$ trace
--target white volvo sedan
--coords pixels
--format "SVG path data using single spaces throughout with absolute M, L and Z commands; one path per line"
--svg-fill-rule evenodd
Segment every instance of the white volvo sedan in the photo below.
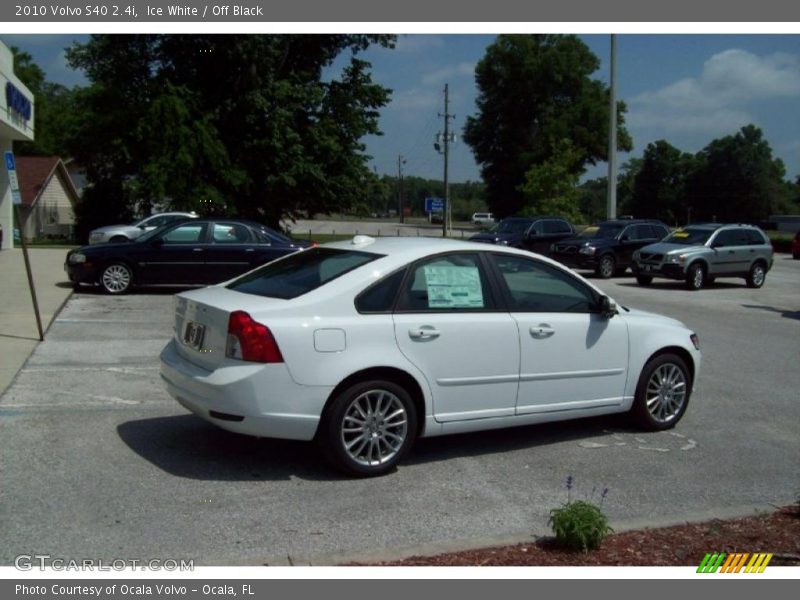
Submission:
M 161 374 L 172 397 L 195 414 L 227 430 L 257 436 L 318 441 L 326 457 L 343 470 L 354 475 L 381 475 L 394 467 L 417 438 L 627 412 L 644 428 L 658 430 L 673 427 L 685 413 L 701 362 L 697 335 L 673 319 L 622 307 L 577 274 L 544 257 L 519 250 L 453 240 L 356 236 L 352 241 L 327 244 L 281 258 L 226 283 L 175 296 L 175 335 L 161 353 Z

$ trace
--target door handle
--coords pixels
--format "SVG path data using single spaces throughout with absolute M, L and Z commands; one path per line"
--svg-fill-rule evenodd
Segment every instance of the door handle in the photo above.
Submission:
M 555 334 L 555 330 L 548 324 L 541 324 L 539 325 L 531 326 L 529 330 L 531 336 L 538 339 L 542 339 L 547 338 Z
M 248 248 L 244 250 L 247 253 L 251 253 L 255 252 L 255 249 L 253 248 Z
M 440 331 L 431 326 L 422 326 L 418 328 L 413 328 L 409 329 L 409 338 L 417 340 L 423 340 L 434 339 L 440 336 Z
M 193 248 L 192 252 L 203 252 L 203 248 Z

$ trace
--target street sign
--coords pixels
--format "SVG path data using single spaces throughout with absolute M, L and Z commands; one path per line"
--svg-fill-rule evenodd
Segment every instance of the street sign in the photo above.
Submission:
M 425 212 L 428 213 L 439 212 L 443 212 L 444 202 L 443 198 L 433 197 L 425 198 Z
M 15 159 L 12 151 L 6 151 L 4 154 L 6 168 L 8 173 L 10 188 L 12 195 L 13 204 L 17 205 L 21 205 L 21 195 L 19 189 L 19 184 L 15 164 Z

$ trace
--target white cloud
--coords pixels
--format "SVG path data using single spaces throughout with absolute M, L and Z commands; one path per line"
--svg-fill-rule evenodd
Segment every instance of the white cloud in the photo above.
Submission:
M 463 62 L 456 65 L 450 65 L 428 73 L 422 76 L 421 81 L 424 85 L 442 85 L 451 79 L 470 76 L 474 75 L 475 64 L 470 62 Z
M 417 88 L 414 88 L 399 92 L 395 92 L 392 96 L 392 102 L 386 107 L 390 110 L 407 111 L 435 111 L 441 105 L 442 101 L 441 93 L 437 90 L 432 90 Z
M 439 48 L 444 47 L 444 40 L 440 35 L 424 34 L 416 34 L 412 35 L 402 35 L 398 36 L 394 50 L 396 52 L 407 54 L 417 54 Z
M 717 134 L 730 132 L 755 120 L 748 110 L 755 102 L 779 98 L 800 97 L 800 56 L 782 53 L 761 57 L 743 50 L 731 49 L 714 55 L 704 63 L 702 72 L 698 78 L 681 79 L 658 90 L 641 93 L 630 100 L 627 121 L 632 127 L 655 128 L 669 132 L 691 132 Z

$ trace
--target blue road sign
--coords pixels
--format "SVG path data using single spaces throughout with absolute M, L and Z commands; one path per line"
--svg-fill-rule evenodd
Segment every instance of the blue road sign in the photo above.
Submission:
M 5 157 L 6 169 L 9 171 L 15 171 L 15 161 L 14 157 L 13 152 L 9 151 L 4 152 Z
M 425 212 L 429 213 L 434 212 L 443 212 L 444 202 L 443 198 L 433 197 L 425 198 Z

